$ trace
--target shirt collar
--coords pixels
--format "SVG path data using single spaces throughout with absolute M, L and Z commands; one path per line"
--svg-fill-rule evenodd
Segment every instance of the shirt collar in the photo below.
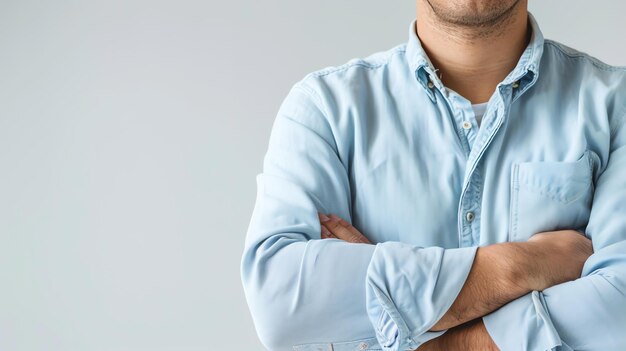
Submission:
M 532 31 L 531 38 L 526 48 L 522 54 L 516 66 L 503 81 L 501 85 L 508 85 L 522 80 L 522 83 L 535 81 L 538 75 L 540 62 L 543 51 L 544 37 L 534 16 L 528 11 L 528 20 Z M 409 38 L 406 48 L 406 59 L 411 70 L 423 86 L 427 87 L 429 81 L 436 86 L 441 89 L 443 85 L 435 73 L 435 69 L 423 48 L 416 32 L 416 23 L 417 19 L 413 19 L 409 27 Z M 530 73 L 533 75 L 528 79 L 522 79 Z

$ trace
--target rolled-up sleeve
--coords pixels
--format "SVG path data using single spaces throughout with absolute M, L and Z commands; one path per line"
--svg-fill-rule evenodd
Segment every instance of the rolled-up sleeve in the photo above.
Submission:
M 320 348 L 339 350 L 413 350 L 422 342 L 441 334 L 428 331 L 443 315 L 452 303 L 464 283 L 474 258 L 476 248 L 457 249 L 423 248 L 399 242 L 385 242 L 374 244 L 351 243 L 337 239 L 321 239 L 317 212 L 334 213 L 352 223 L 351 192 L 346 159 L 337 151 L 335 128 L 326 117 L 324 103 L 304 79 L 294 85 L 281 105 L 272 128 L 268 149 L 263 162 L 263 171 L 256 176 L 257 188 L 256 201 L 247 231 L 240 269 L 245 294 L 260 341 L 270 350 L 316 350 Z
M 508 304 L 483 318 L 487 330 L 500 349 L 508 351 L 523 350 L 537 351 L 554 350 L 626 350 L 626 128 L 626 108 L 617 123 L 612 123 L 608 161 L 596 182 L 590 217 L 585 233 L 593 241 L 594 253 L 585 263 L 581 278 L 549 288 L 541 292 L 535 291 Z
M 477 248 L 472 247 L 453 249 L 445 249 L 437 247 L 422 248 L 398 242 L 378 243 L 367 271 L 367 288 L 366 292 L 368 315 L 375 328 L 379 342 L 384 350 L 414 350 L 425 342 L 442 334 L 446 331 L 429 331 L 450 307 L 459 293 L 470 271 Z

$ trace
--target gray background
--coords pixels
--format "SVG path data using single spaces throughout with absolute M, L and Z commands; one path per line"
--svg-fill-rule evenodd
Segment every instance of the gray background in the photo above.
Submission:
M 409 24 L 415 15 L 415 2 L 351 1 L 170 1 L 156 0 L 69 1 L 0 0 L 0 350 L 261 350 L 246 304 L 238 270 L 245 233 L 255 200 L 255 175 L 260 172 L 271 126 L 278 107 L 291 85 L 311 71 L 405 43 Z M 546 36 L 588 52 L 612 64 L 626 65 L 625 23 L 626 3 L 620 1 L 531 0 L 531 7 Z

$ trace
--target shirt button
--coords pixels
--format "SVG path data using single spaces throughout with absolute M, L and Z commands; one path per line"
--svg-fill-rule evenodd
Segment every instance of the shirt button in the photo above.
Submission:
M 367 349 L 368 345 L 369 346 L 368 344 L 363 342 L 364 343 L 360 343 L 358 348 L 360 349 L 358 350 L 363 350 Z
M 466 213 L 466 220 L 469 222 L 473 221 L 475 217 L 474 213 L 470 211 Z
M 433 82 L 429 80 L 427 84 L 428 88 L 432 89 L 434 87 L 434 83 Z
M 466 121 L 464 121 L 462 125 L 463 129 L 467 130 L 471 128 L 472 127 L 470 122 Z
M 519 81 L 515 81 L 517 82 L 512 83 L 512 88 L 514 88 L 514 89 L 519 87 Z

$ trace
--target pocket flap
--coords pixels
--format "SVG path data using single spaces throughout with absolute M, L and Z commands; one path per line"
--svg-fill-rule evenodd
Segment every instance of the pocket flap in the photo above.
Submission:
M 578 160 L 569 162 L 548 161 L 532 162 L 525 162 L 519 163 L 518 173 L 519 186 L 529 190 L 565 203 L 571 202 L 588 191 L 592 181 L 592 166 L 590 160 L 589 153 L 586 151 Z

